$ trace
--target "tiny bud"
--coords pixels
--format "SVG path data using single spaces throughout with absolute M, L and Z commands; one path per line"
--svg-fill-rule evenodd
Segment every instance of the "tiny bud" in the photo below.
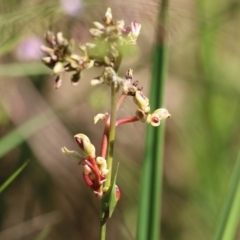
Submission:
M 86 45 L 79 45 L 79 50 L 80 48 L 81 52 L 86 53 L 86 48 L 87 50 Z
M 80 72 L 76 72 L 76 73 L 72 75 L 71 80 L 72 85 L 75 86 L 77 85 L 80 80 Z
M 43 45 L 42 44 L 41 49 L 42 51 L 50 55 L 52 55 L 54 53 L 53 49 L 50 48 Z
M 56 89 L 60 88 L 62 84 L 62 80 L 60 76 L 61 75 L 58 75 L 55 80 L 55 89 Z
M 81 57 L 79 55 L 75 54 L 71 54 L 70 58 L 76 61 L 80 61 L 81 59 Z
M 108 58 L 110 57 L 104 56 L 104 61 L 106 65 L 110 66 L 111 64 L 111 60 Z
M 64 41 L 63 34 L 62 32 L 58 32 L 56 38 L 58 44 L 61 45 L 62 45 Z
M 148 121 L 146 122 L 151 123 L 152 126 L 159 126 L 161 121 L 162 120 L 170 117 L 171 116 L 167 110 L 168 109 L 161 108 L 156 110 L 151 114 L 151 117 L 146 120 Z
M 50 61 L 52 60 L 51 57 L 43 57 L 42 59 L 43 63 L 47 64 L 47 65 L 52 62 Z
M 94 65 L 94 60 L 89 60 L 91 61 L 84 62 L 83 66 L 85 70 L 86 69 L 89 69 L 93 67 Z
M 127 80 L 129 80 L 127 79 L 132 80 L 133 76 L 133 69 L 129 68 L 131 69 L 128 69 L 125 75 L 125 77 Z
M 91 86 L 95 86 L 103 83 L 103 79 L 101 78 L 98 79 L 97 77 L 96 79 L 92 79 L 91 82 Z
M 64 67 L 62 63 L 61 62 L 57 62 L 54 67 L 53 70 L 54 74 L 58 74 L 64 72 Z
M 150 110 L 149 103 L 149 99 L 140 91 L 136 91 L 135 96 L 133 98 L 134 103 L 142 110 L 146 113 L 148 113 Z
M 105 14 L 105 16 L 103 20 L 108 26 L 112 21 L 112 13 L 111 8 L 108 8 Z
M 101 174 L 105 176 L 109 171 L 109 169 L 107 169 L 107 164 L 106 159 L 103 159 L 105 158 L 99 156 L 99 157 L 96 158 L 96 162 L 99 166 L 99 171 L 100 169 Z
M 109 115 L 108 113 L 103 114 L 101 113 L 99 114 L 97 114 L 94 118 L 94 124 L 95 124 L 100 120 L 106 121 L 108 119 Z
M 119 20 L 117 23 L 118 28 L 121 30 L 125 29 L 124 28 L 124 24 L 125 24 L 124 20 Z
M 131 23 L 131 32 L 133 37 L 136 38 L 139 36 L 141 28 L 141 24 L 138 23 L 134 21 Z
M 115 184 L 116 194 L 117 201 L 119 201 L 120 197 L 121 197 L 121 193 L 119 187 L 116 185 Z
M 54 35 L 51 31 L 47 31 L 45 34 L 45 38 L 46 42 L 50 45 L 48 46 L 54 47 L 56 44 L 56 40 Z
M 103 34 L 103 31 L 102 31 L 98 29 L 91 28 L 90 30 L 89 30 L 92 36 L 94 37 L 98 37 Z
M 104 25 L 98 22 L 93 22 L 94 25 L 97 29 L 102 30 L 105 28 Z
M 167 109 L 162 108 L 155 110 L 153 113 L 153 115 L 157 114 L 160 119 L 165 119 L 170 117 L 171 116 L 168 111 Z
M 90 43 L 86 43 L 86 45 L 85 43 L 86 47 L 91 49 L 92 48 L 96 47 L 96 44 Z

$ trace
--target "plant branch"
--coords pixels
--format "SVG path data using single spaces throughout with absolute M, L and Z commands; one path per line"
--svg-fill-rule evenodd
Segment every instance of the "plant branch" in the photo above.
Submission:
M 112 168 L 113 158 L 114 144 L 116 128 L 117 105 L 117 99 L 118 95 L 117 95 L 119 87 L 118 86 L 117 87 L 115 82 L 111 82 L 111 107 L 110 124 L 109 129 L 107 125 L 109 123 L 109 119 L 107 120 L 105 128 L 104 133 L 107 137 L 107 153 L 106 157 L 107 163 L 107 167 L 109 170 L 108 175 L 107 173 L 105 184 L 104 182 L 103 189 L 105 193 L 109 188 L 111 184 Z M 100 240 L 105 240 L 106 238 L 106 224 L 105 213 L 101 211 L 100 228 Z M 117 60 L 115 69 L 113 69 L 117 72 L 120 66 L 122 57 L 119 57 Z M 105 136 L 102 137 L 105 138 Z

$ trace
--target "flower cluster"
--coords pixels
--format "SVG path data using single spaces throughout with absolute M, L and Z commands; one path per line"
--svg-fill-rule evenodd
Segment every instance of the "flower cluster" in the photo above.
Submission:
M 47 56 L 42 58 L 43 63 L 51 69 L 56 76 L 55 81 L 55 88 L 60 88 L 62 81 L 62 74 L 65 72 L 71 72 L 72 74 L 71 81 L 73 85 L 77 85 L 81 77 L 81 71 L 94 67 L 105 67 L 104 74 L 110 71 L 108 67 L 115 68 L 122 54 L 123 46 L 135 44 L 141 29 L 141 25 L 133 21 L 130 26 L 124 27 L 124 21 L 120 19 L 120 21 L 113 19 L 111 9 L 108 8 L 102 23 L 98 22 L 93 23 L 95 27 L 90 29 L 90 32 L 93 38 L 93 42 L 80 45 L 78 47 L 82 54 L 80 55 L 76 53 L 74 41 L 70 39 L 70 41 L 63 37 L 63 33 L 59 32 L 55 35 L 49 31 L 45 34 L 45 39 L 47 46 L 42 46 L 41 49 Z M 104 82 L 101 76 L 92 81 L 93 85 Z
M 83 167 L 83 177 L 87 186 L 91 188 L 97 197 L 102 198 L 103 195 L 108 196 L 109 192 L 115 194 L 114 198 L 109 197 L 116 200 L 109 200 L 112 209 L 113 201 L 118 201 L 120 197 L 120 190 L 114 183 L 109 187 L 109 182 L 103 183 L 111 178 L 111 170 L 107 165 L 106 157 L 109 162 L 110 157 L 107 153 L 111 146 L 110 130 L 122 124 L 138 121 L 151 124 L 153 126 L 159 126 L 162 120 L 171 116 L 165 108 L 159 108 L 151 113 L 149 99 L 143 94 L 143 88 L 138 86 L 138 81 L 133 81 L 133 70 L 130 68 L 122 79 L 117 72 L 122 56 L 122 46 L 135 44 L 140 32 L 141 25 L 133 21 L 129 26 L 125 27 L 123 20 L 117 20 L 113 19 L 111 9 L 108 8 L 102 23 L 98 22 L 93 22 L 95 28 L 90 29 L 90 32 L 93 37 L 93 42 L 78 46 L 82 53 L 81 56 L 74 52 L 74 41 L 65 39 L 62 33 L 57 33 L 56 36 L 51 32 L 47 32 L 45 38 L 48 46 L 42 46 L 42 50 L 48 55 L 41 59 L 51 69 L 56 76 L 56 88 L 60 87 L 61 83 L 61 77 L 64 72 L 72 72 L 71 82 L 76 85 L 80 79 L 82 71 L 94 67 L 103 67 L 102 73 L 98 76 L 91 80 L 91 85 L 105 84 L 109 86 L 115 86 L 111 90 L 116 90 L 115 95 L 120 88 L 122 91 L 117 103 L 116 110 L 113 106 L 113 113 L 118 110 L 125 98 L 132 97 L 134 103 L 137 107 L 136 114 L 132 117 L 117 120 L 114 126 L 111 121 L 112 114 L 104 113 L 97 114 L 94 119 L 95 124 L 100 120 L 106 121 L 101 146 L 100 153 L 97 157 L 95 148 L 87 136 L 83 134 L 78 134 L 74 136 L 75 141 L 82 151 L 83 157 L 78 152 L 69 150 L 65 147 L 62 148 L 62 152 L 73 160 L 77 160 Z
M 100 156 L 96 157 L 95 148 L 88 137 L 86 135 L 82 134 L 78 134 L 74 136 L 74 138 L 77 144 L 81 149 L 83 153 L 84 156 L 82 156 L 78 153 L 74 151 L 69 150 L 65 147 L 62 148 L 62 153 L 63 153 L 73 160 L 77 160 L 83 167 L 83 177 L 86 184 L 88 186 L 92 189 L 96 196 L 100 198 L 103 196 L 103 190 L 102 186 L 103 184 L 106 180 L 106 175 L 108 174 L 109 170 L 107 167 L 106 159 Z M 121 198 L 120 197 L 120 192 L 119 188 L 115 185 L 117 199 Z
M 134 117 L 123 119 L 118 120 L 116 124 L 117 126 L 124 123 L 134 122 L 139 120 L 141 122 L 150 124 L 155 127 L 160 125 L 161 121 L 171 116 L 168 111 L 168 110 L 164 108 L 160 108 L 156 110 L 152 113 L 150 113 L 150 106 L 149 99 L 145 96 L 143 92 L 142 93 L 143 88 L 138 86 L 139 82 L 137 81 L 132 82 L 133 76 L 133 70 L 129 68 L 125 75 L 125 79 L 119 78 L 115 72 L 111 72 L 112 74 L 110 79 L 114 79 L 118 82 L 121 87 L 122 85 L 122 98 L 119 99 L 120 101 L 126 97 L 129 96 L 133 98 L 133 102 L 137 105 L 138 108 Z M 94 119 L 94 123 L 95 123 L 99 120 L 104 120 L 105 122 L 108 116 L 105 112 L 105 114 L 100 114 L 96 115 Z M 104 78 L 104 73 L 98 80 L 102 82 L 108 83 L 107 82 L 107 77 Z M 97 79 L 94 79 L 94 84 Z
M 42 60 L 44 64 L 53 70 L 53 72 L 56 76 L 55 83 L 55 87 L 58 88 L 60 87 L 62 82 L 61 77 L 64 72 L 73 72 L 71 79 L 73 85 L 77 85 L 80 78 L 81 71 L 84 69 L 88 69 L 92 67 L 95 62 L 89 58 L 88 54 L 88 50 L 94 46 L 90 44 L 86 44 L 79 47 L 83 54 L 80 56 L 74 53 L 74 45 L 75 45 L 73 40 L 68 41 L 66 38 L 64 38 L 62 33 L 60 32 L 55 36 L 52 32 L 48 31 L 45 35 L 45 39 L 48 46 L 41 46 L 42 51 L 48 55 L 44 57 L 43 56 Z

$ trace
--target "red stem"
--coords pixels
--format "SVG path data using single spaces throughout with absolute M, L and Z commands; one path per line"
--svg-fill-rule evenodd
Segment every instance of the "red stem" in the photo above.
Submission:
M 132 122 L 138 121 L 140 120 L 136 117 L 138 116 L 133 116 L 135 117 L 126 118 L 117 120 L 116 122 L 116 126 L 120 126 L 119 125 Z
M 108 138 L 110 123 L 110 116 L 109 116 L 106 122 L 103 134 L 101 146 L 100 155 L 101 157 L 106 158 L 107 148 L 108 142 Z M 128 96 L 125 94 L 123 92 L 118 100 L 116 109 L 117 111 L 120 107 L 122 103 L 125 99 Z
M 122 103 L 125 99 L 127 96 L 126 94 L 122 93 L 119 99 L 118 100 L 117 104 L 116 111 L 118 111 Z

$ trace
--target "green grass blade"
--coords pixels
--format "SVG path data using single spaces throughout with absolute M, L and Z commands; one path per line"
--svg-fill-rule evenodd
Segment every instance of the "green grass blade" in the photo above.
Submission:
M 15 178 L 22 172 L 24 168 L 28 165 L 29 161 L 27 161 L 13 173 L 0 187 L 0 195 L 12 182 L 12 180 L 13 182 Z
M 162 175 L 162 166 L 164 127 L 162 124 L 160 127 L 156 128 L 148 125 L 145 146 L 145 153 L 143 167 L 141 187 L 139 211 L 138 216 L 137 236 L 137 240 L 159 240 L 160 230 L 160 218 Z M 166 77 L 166 59 L 167 49 L 164 34 L 166 28 L 166 24 L 168 4 L 168 0 L 162 0 L 161 10 L 159 14 L 159 21 L 160 23 L 157 34 L 158 38 L 154 49 L 153 64 L 152 80 L 150 96 L 151 109 L 155 110 L 163 106 L 164 84 Z
M 51 228 L 49 226 L 43 229 L 35 240 L 42 240 L 46 239 L 50 232 Z
M 240 152 L 239 154 L 233 172 L 230 182 L 229 187 L 225 201 L 223 205 L 222 210 L 214 239 L 215 240 L 233 240 L 235 237 L 237 229 L 237 227 L 240 221 Z
M 0 77 L 9 76 L 13 77 L 28 76 L 34 76 L 42 74 L 49 74 L 50 72 L 50 70 L 40 62 L 32 62 L 28 63 L 20 63 L 2 64 L 0 67 Z M 0 56 L 1 54 L 1 49 L 0 51 Z
M 47 110 L 42 113 L 31 119 L 9 133 L 5 136 L 0 139 L 0 158 L 7 153 L 17 146 L 41 128 L 45 126 L 50 121 L 55 117 L 52 111 L 51 110 Z

